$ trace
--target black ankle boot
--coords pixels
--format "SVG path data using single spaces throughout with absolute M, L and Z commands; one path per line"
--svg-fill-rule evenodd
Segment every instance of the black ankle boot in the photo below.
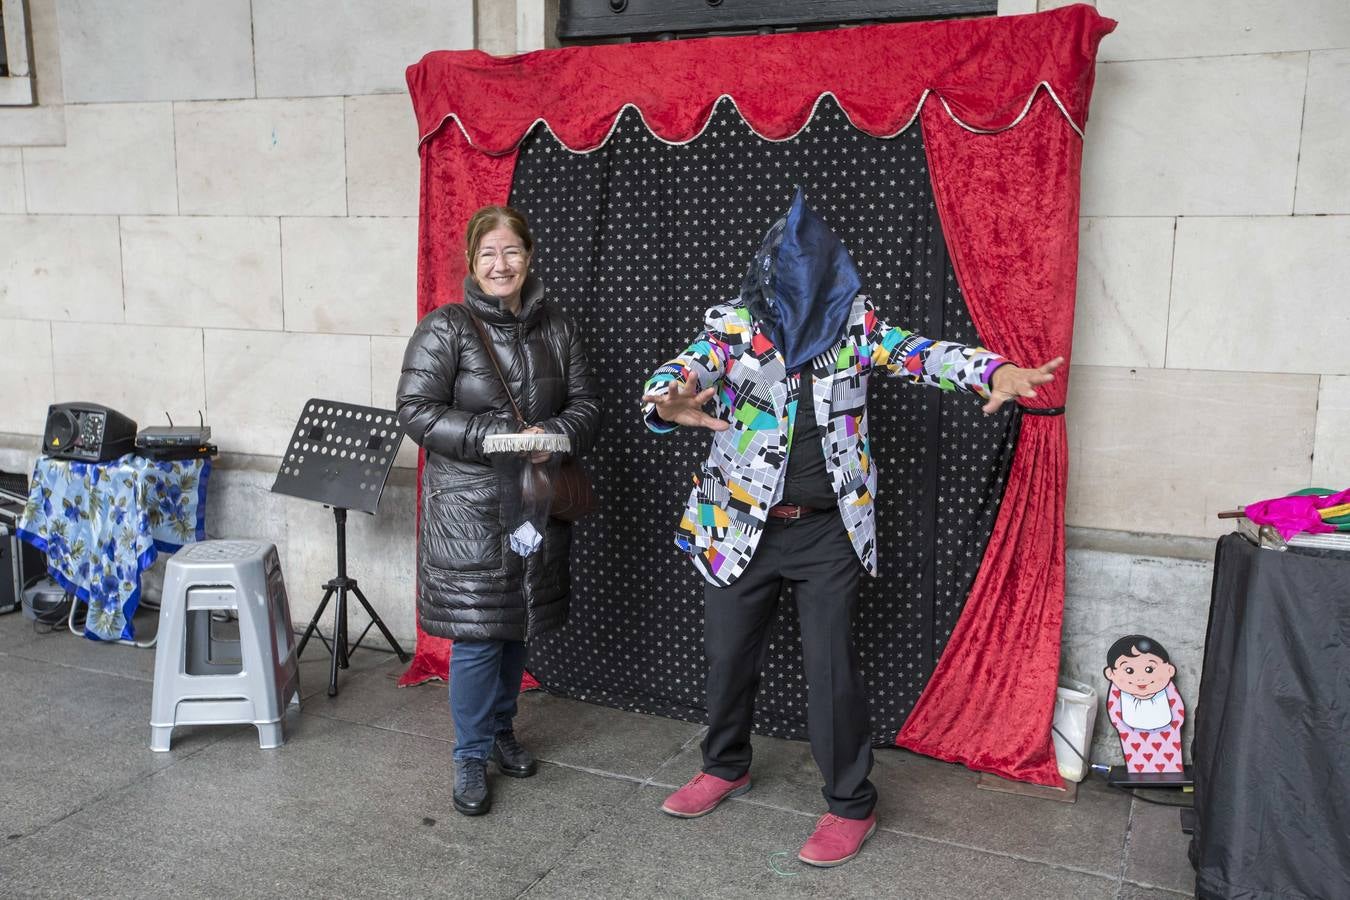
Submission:
M 533 776 L 537 771 L 537 762 L 529 752 L 519 744 L 511 730 L 496 734 L 490 758 L 497 763 L 503 774 L 511 777 L 522 778 Z
M 471 758 L 454 762 L 455 774 L 453 794 L 453 803 L 456 810 L 467 816 L 476 816 L 489 812 L 491 801 L 486 778 L 486 764 L 484 760 Z

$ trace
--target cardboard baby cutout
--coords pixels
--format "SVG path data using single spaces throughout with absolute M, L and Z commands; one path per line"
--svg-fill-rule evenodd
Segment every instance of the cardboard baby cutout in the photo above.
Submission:
M 1173 682 L 1176 670 L 1165 649 L 1157 641 L 1142 635 L 1127 635 L 1116 641 L 1108 651 L 1104 675 L 1111 684 L 1107 698 L 1108 717 L 1119 735 L 1127 768 L 1132 773 L 1182 772 L 1181 729 L 1186 714 L 1183 701 Z

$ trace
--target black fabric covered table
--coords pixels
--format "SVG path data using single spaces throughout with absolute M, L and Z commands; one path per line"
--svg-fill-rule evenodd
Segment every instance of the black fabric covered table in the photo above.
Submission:
M 1197 819 L 1189 854 L 1197 870 L 1197 898 L 1237 898 L 1350 898 L 1350 559 L 1259 549 L 1235 533 L 1218 541 L 1206 645 L 1193 745 Z

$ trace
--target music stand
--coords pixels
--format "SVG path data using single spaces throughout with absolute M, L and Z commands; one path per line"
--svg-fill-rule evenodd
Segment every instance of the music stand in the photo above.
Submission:
M 315 398 L 305 403 L 271 491 L 332 506 L 336 524 L 337 576 L 326 583 L 324 597 L 298 644 L 297 658 L 302 654 L 310 635 L 316 633 L 331 653 L 329 696 L 337 695 L 337 669 L 349 667 L 349 657 L 357 650 L 372 625 L 377 627 L 403 663 L 409 658 L 362 593 L 355 579 L 346 576 L 346 516 L 349 509 L 374 515 L 403 435 L 393 411 Z M 348 648 L 347 613 L 347 592 L 353 593 L 372 619 L 356 641 Z M 316 628 L 331 597 L 337 596 L 331 645 Z

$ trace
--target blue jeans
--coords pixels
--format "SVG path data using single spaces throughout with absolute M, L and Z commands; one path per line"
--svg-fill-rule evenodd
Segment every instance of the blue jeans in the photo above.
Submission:
M 517 698 L 527 656 L 526 644 L 522 641 L 478 641 L 454 640 L 450 664 L 449 700 L 456 741 L 453 757 L 456 761 L 471 758 L 487 760 L 497 733 L 510 730 L 517 710 Z

